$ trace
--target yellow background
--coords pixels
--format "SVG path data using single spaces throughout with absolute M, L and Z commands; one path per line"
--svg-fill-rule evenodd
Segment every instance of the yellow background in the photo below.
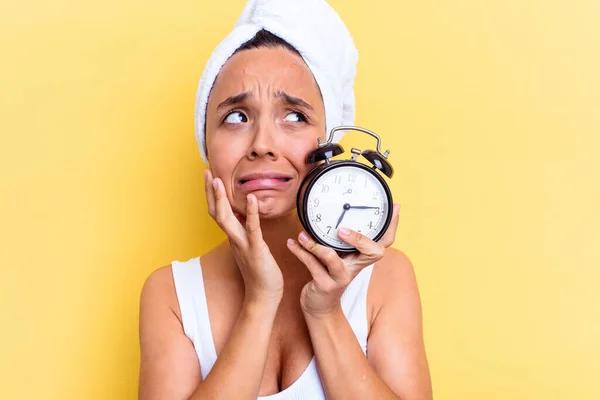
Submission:
M 600 263 L 600 3 L 596 0 L 331 1 L 353 33 L 361 57 L 356 84 L 358 124 L 380 133 L 397 173 L 390 185 L 402 208 L 397 247 L 405 251 L 414 263 L 422 295 L 426 341 L 436 400 L 600 399 L 600 298 L 598 287 Z M 205 63 L 214 46 L 228 33 L 242 9 L 244 1 L 118 1 L 32 0 L 0 4 L 0 251 L 0 399 L 132 399 L 136 397 L 138 366 L 137 317 L 139 293 L 145 276 L 174 259 L 185 260 L 205 252 L 223 237 L 206 214 L 202 177 L 203 165 L 192 133 L 195 89 Z M 344 145 L 372 146 L 357 134 L 344 138 Z

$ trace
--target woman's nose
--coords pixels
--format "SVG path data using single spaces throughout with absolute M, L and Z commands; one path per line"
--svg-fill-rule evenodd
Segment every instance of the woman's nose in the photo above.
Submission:
M 250 145 L 248 151 L 248 158 L 253 159 L 267 157 L 273 160 L 277 159 L 279 155 L 278 141 L 275 135 L 274 128 L 264 126 L 257 128 L 251 144 Z

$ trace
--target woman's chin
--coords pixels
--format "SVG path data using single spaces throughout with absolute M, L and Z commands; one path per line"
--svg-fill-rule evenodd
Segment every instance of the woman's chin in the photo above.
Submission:
M 290 216 L 290 214 L 295 213 L 296 209 L 295 206 L 295 202 L 272 201 L 274 199 L 267 199 L 264 201 L 259 200 L 259 214 L 261 219 L 270 220 L 278 219 Z
M 273 220 L 293 216 L 296 214 L 296 208 L 295 199 L 291 200 L 278 198 L 257 196 L 258 202 L 258 208 L 260 219 L 265 220 Z M 246 216 L 246 210 L 245 205 L 236 205 L 233 210 L 238 214 Z
M 274 211 L 264 213 L 259 211 L 260 219 L 263 220 L 274 221 L 278 219 L 288 219 L 295 216 L 295 209 L 293 210 L 288 210 L 280 212 Z
M 292 198 L 280 196 L 271 196 L 256 192 L 255 195 L 258 201 L 258 213 L 261 220 L 274 220 L 283 218 L 294 217 L 296 216 L 296 197 Z M 236 202 L 232 204 L 235 213 L 246 217 L 246 209 L 245 198 L 241 199 L 236 198 Z

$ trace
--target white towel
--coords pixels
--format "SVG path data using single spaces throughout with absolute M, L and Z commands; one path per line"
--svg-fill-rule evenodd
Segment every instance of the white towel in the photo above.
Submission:
M 209 95 L 218 73 L 229 58 L 242 45 L 253 38 L 258 31 L 264 29 L 283 39 L 297 49 L 312 72 L 321 92 L 324 103 L 327 132 L 338 125 L 354 125 L 355 103 L 353 86 L 358 58 L 358 53 L 348 30 L 339 16 L 325 0 L 249 0 L 236 24 L 234 29 L 216 48 L 208 61 L 198 87 L 196 98 L 195 123 L 195 132 L 201 154 L 205 162 L 208 163 L 205 151 L 205 131 L 206 109 Z M 335 141 L 339 140 L 342 135 L 337 135 Z

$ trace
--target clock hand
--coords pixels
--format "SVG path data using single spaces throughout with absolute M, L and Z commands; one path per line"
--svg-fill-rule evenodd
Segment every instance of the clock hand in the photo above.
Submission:
M 337 229 L 341 222 L 347 210 L 351 208 L 350 204 L 346 203 L 343 207 L 344 210 L 338 220 L 336 225 L 335 229 Z
M 350 208 L 355 209 L 376 209 L 381 207 L 379 207 L 363 206 L 350 206 Z
M 345 209 L 344 209 L 340 217 L 339 218 L 335 227 L 335 229 L 337 229 L 341 222 L 347 210 Z

